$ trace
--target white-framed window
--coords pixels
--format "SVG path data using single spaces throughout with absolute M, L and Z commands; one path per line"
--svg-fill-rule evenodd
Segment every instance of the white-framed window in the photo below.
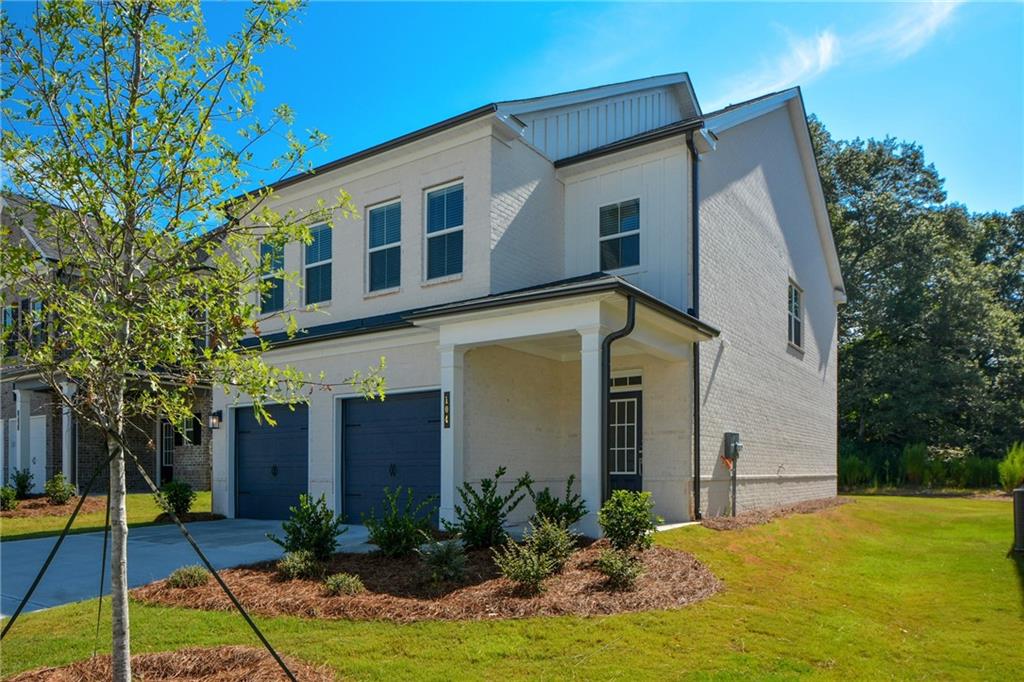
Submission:
M 19 315 L 19 306 L 16 304 L 3 306 L 3 333 L 4 349 L 3 354 L 5 357 L 14 355 L 16 352 L 17 336 L 18 332 L 17 327 Z
M 30 319 L 31 329 L 31 341 L 33 345 L 38 346 L 42 345 L 46 340 L 46 330 L 44 306 L 42 301 L 37 300 L 33 300 L 31 304 L 31 315 Z
M 396 201 L 371 208 L 367 211 L 367 289 L 371 292 L 396 288 L 401 285 L 400 271 L 401 267 L 401 201 Z
M 310 305 L 331 300 L 332 276 L 332 228 L 326 224 L 311 228 L 311 232 L 313 239 L 305 248 L 305 303 Z
M 802 348 L 803 332 L 803 328 L 802 315 L 803 311 L 802 302 L 802 290 L 794 283 L 790 280 L 788 291 L 788 339 L 789 343 L 798 348 Z
M 283 249 L 266 243 L 260 243 L 260 259 L 265 264 L 270 258 L 270 272 L 264 276 L 263 280 L 269 284 L 269 288 L 262 293 L 260 310 L 263 314 L 281 311 L 284 307 L 284 279 L 276 274 L 284 268 L 284 256 Z
M 636 198 L 600 207 L 599 212 L 600 268 L 603 271 L 611 271 L 639 265 L 640 259 L 640 199 Z
M 165 419 L 161 421 L 161 462 L 162 466 L 173 466 L 173 461 L 175 442 L 175 430 L 169 420 Z
M 426 280 L 461 274 L 463 270 L 463 245 L 464 199 L 463 183 L 460 181 L 450 185 L 427 191 L 425 204 L 426 242 Z
M 638 417 L 639 407 L 639 399 L 634 396 L 612 398 L 609 402 L 608 443 L 610 461 L 609 474 L 630 475 L 638 473 L 638 458 L 639 448 L 638 435 L 639 421 Z

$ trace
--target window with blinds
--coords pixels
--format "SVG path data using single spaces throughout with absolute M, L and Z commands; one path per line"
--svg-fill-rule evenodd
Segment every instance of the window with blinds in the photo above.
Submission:
M 640 257 L 640 203 L 638 198 L 601 207 L 599 211 L 600 269 L 605 272 L 639 265 Z
M 261 301 L 261 313 L 270 313 L 283 310 L 284 304 L 284 285 L 283 278 L 278 275 L 284 267 L 284 256 L 283 249 L 266 243 L 261 243 L 260 250 L 260 256 L 264 266 L 270 271 L 263 278 L 267 288 L 262 292 Z
M 458 274 L 463 271 L 463 220 L 464 196 L 462 183 L 453 185 L 428 192 L 426 204 L 427 262 L 427 280 Z
M 332 230 L 327 224 L 312 228 L 311 232 L 314 239 L 305 247 L 305 303 L 309 305 L 331 300 L 332 277 L 331 273 L 332 253 Z
M 400 272 L 401 268 L 401 202 L 395 202 L 370 209 L 368 213 L 368 290 L 372 292 L 396 288 L 401 284 Z

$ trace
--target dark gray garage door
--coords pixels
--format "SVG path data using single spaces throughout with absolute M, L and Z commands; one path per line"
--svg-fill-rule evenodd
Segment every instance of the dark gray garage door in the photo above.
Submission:
M 273 426 L 257 422 L 252 408 L 240 408 L 235 411 L 236 493 L 236 517 L 263 519 L 284 519 L 290 517 L 289 508 L 297 504 L 299 495 L 307 492 L 308 458 L 308 417 L 306 405 L 299 405 L 292 411 L 286 406 L 273 406 L 268 409 L 277 424 Z
M 440 493 L 440 399 L 438 391 L 388 395 L 384 401 L 344 400 L 343 422 L 344 426 L 343 457 L 344 514 L 349 522 L 360 523 L 364 515 L 376 508 L 379 516 L 385 487 L 412 487 L 417 503 Z

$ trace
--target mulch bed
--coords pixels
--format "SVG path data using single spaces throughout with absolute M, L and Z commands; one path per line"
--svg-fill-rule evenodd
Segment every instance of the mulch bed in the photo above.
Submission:
M 706 518 L 701 521 L 702 525 L 713 530 L 723 531 L 728 530 L 736 530 L 764 524 L 778 518 L 792 515 L 813 513 L 840 506 L 853 501 L 847 498 L 833 497 L 802 502 L 792 505 L 769 509 L 755 510 L 741 513 L 734 517 L 726 516 Z
M 173 652 L 132 655 L 132 677 L 148 681 L 179 682 L 200 680 L 212 682 L 278 682 L 285 677 L 279 666 L 265 649 L 240 646 L 224 646 L 208 648 L 186 648 Z M 112 679 L 111 656 L 105 655 L 81 661 L 62 667 L 39 669 L 22 673 L 10 679 L 10 682 L 100 682 Z M 307 682 L 327 682 L 335 680 L 335 675 L 326 667 L 307 664 L 285 656 L 285 660 L 297 679 Z
M 657 546 L 643 553 L 644 571 L 634 591 L 611 591 L 604 586 L 604 578 L 592 565 L 607 542 L 598 541 L 576 552 L 562 572 L 545 581 L 545 591 L 536 596 L 521 595 L 497 570 L 488 550 L 468 552 L 466 578 L 461 584 L 433 585 L 418 557 L 396 559 L 377 554 L 338 554 L 330 561 L 329 573 L 346 572 L 359 575 L 368 590 L 363 595 L 326 597 L 319 581 L 307 580 L 282 581 L 270 562 L 220 572 L 246 609 L 261 615 L 286 615 L 313 618 L 409 622 L 429 620 L 480 620 L 565 615 L 588 616 L 676 608 L 705 599 L 717 592 L 723 585 L 705 566 L 688 553 Z M 214 580 L 198 588 L 174 589 L 162 581 L 131 591 L 135 600 L 152 604 L 224 611 L 234 608 Z
M 11 511 L 0 511 L 0 518 L 13 518 L 55 516 L 69 516 L 79 501 L 79 497 L 72 497 L 66 504 L 60 505 L 51 504 L 48 498 L 44 496 L 19 500 L 17 508 Z M 106 497 L 86 497 L 86 499 L 79 513 L 103 512 L 106 505 Z

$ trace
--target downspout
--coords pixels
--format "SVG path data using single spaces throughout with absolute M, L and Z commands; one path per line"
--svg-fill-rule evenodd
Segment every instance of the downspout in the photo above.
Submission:
M 601 391 L 602 399 L 599 440 L 600 446 L 601 496 L 602 502 L 608 499 L 610 488 L 610 480 L 608 470 L 607 443 L 608 413 L 611 397 L 610 375 L 611 371 L 611 348 L 613 342 L 630 334 L 635 326 L 636 302 L 635 297 L 631 294 L 627 294 L 627 309 L 625 325 L 621 329 L 612 332 L 602 340 L 601 361 Z
M 686 143 L 690 153 L 691 167 L 691 224 L 692 228 L 691 261 L 691 298 L 690 315 L 698 319 L 700 314 L 700 294 L 699 205 L 699 156 L 695 147 L 693 131 L 686 133 Z M 692 342 L 692 348 L 693 462 L 693 486 L 694 520 L 701 520 L 701 493 L 700 482 L 701 460 L 700 359 L 699 342 Z

